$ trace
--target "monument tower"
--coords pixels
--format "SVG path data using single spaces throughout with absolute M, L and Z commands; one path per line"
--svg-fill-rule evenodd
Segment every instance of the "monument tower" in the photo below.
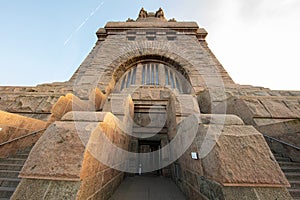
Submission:
M 125 22 L 109 22 L 97 31 L 97 40 L 93 49 L 68 81 L 39 85 L 35 87 L 0 87 L 0 168 L 0 197 L 15 199 L 108 199 L 114 195 L 120 184 L 127 180 L 150 175 L 171 180 L 178 186 L 187 199 L 290 199 L 299 197 L 300 165 L 299 147 L 300 141 L 300 91 L 276 91 L 261 87 L 242 85 L 235 83 L 208 47 L 206 40 L 207 32 L 195 22 L 179 22 L 174 19 L 166 19 L 162 8 L 155 12 L 148 12 L 142 8 L 136 20 L 130 18 Z

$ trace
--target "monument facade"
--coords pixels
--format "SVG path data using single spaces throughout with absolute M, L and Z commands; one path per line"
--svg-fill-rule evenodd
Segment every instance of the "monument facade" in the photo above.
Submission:
M 188 199 L 280 199 L 284 200 L 300 197 L 299 181 L 300 175 L 300 91 L 276 91 L 261 87 L 236 84 L 208 47 L 206 40 L 207 32 L 194 22 L 178 22 L 174 19 L 167 20 L 161 7 L 157 12 L 148 12 L 142 8 L 136 20 L 129 19 L 125 22 L 110 22 L 96 32 L 98 39 L 93 49 L 68 81 L 39 85 L 35 87 L 0 87 L 0 148 L 1 186 L 3 190 L 0 197 L 11 197 L 11 199 L 109 199 L 125 178 L 145 174 L 167 177 L 173 180 Z M 7 171 L 14 171 L 18 179 L 9 177 Z M 15 167 L 7 170 L 4 166 Z

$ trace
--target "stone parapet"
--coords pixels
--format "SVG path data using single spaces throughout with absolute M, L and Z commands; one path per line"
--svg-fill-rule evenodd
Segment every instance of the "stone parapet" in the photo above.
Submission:
M 20 174 L 22 180 L 12 199 L 21 199 L 25 196 L 31 199 L 38 199 L 42 195 L 46 196 L 51 194 L 57 199 L 65 198 L 66 199 L 86 199 L 90 198 L 97 199 L 108 199 L 123 179 L 123 173 L 117 170 L 103 164 L 101 158 L 110 158 L 112 152 L 104 151 L 100 149 L 105 147 L 105 140 L 98 138 L 102 135 L 115 145 L 128 151 L 129 140 L 128 136 L 124 134 L 124 124 L 120 120 L 110 113 L 77 112 L 73 111 L 66 114 L 62 118 L 63 121 L 58 121 L 49 126 L 49 127 L 33 148 Z M 32 186 L 40 186 L 31 188 L 31 194 L 27 193 L 28 184 Z M 57 184 L 63 184 L 58 192 Z M 48 186 L 46 192 L 43 188 Z M 72 195 L 68 193 L 72 190 Z
M 208 125 L 201 125 L 199 128 L 199 138 L 200 140 L 198 145 L 204 147 L 202 152 L 200 148 L 199 156 L 203 157 L 202 164 L 205 176 L 225 186 L 245 186 L 278 187 L 287 187 L 289 184 L 271 152 L 263 137 L 254 127 L 250 126 L 232 125 L 228 126 Z M 213 144 L 215 141 L 215 144 L 209 153 L 205 150 L 205 144 Z M 207 130 L 209 129 L 215 129 L 214 132 Z
M 240 85 L 233 86 L 233 85 L 223 89 L 223 94 L 218 91 L 222 88 L 213 88 L 210 90 L 203 90 L 198 96 L 198 101 L 202 112 L 206 113 L 210 113 L 213 111 L 221 114 L 225 112 L 229 114 L 233 114 L 238 116 L 243 120 L 245 124 L 252 125 L 259 131 L 265 135 L 273 137 L 277 139 L 295 146 L 300 146 L 299 134 L 300 122 L 300 91 L 274 91 L 266 88 Z M 299 155 L 298 150 L 292 150 L 288 147 L 278 143 L 278 145 L 271 145 L 274 152 L 280 153 L 294 160 L 298 160 Z
M 25 117 L 20 115 L 9 113 L 0 110 L 0 158 L 6 157 L 10 155 L 14 154 L 19 150 L 21 150 L 31 146 L 39 139 L 43 129 L 45 129 L 47 124 L 45 121 L 38 120 L 33 118 Z M 41 132 L 25 137 L 26 136 L 37 131 L 41 131 Z
M 244 125 L 242 121 L 239 117 L 232 115 L 208 115 L 200 114 L 199 119 L 198 132 L 194 141 L 187 151 L 180 158 L 175 164 L 175 181 L 188 196 L 192 199 L 239 199 L 243 196 L 253 199 L 266 199 L 276 197 L 283 200 L 287 199 L 292 200 L 286 188 L 290 186 L 263 137 L 253 126 Z M 198 159 L 194 161 L 191 157 L 191 152 L 197 152 Z

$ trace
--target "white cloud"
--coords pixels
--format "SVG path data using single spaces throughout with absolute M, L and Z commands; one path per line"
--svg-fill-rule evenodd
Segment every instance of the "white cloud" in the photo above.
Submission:
M 298 58 L 298 51 L 300 44 L 300 29 L 298 25 L 298 18 L 300 20 L 299 3 L 291 0 L 287 1 L 267 0 L 259 1 L 254 1 L 251 3 L 247 0 L 240 1 L 236 0 L 232 0 L 223 5 L 221 10 L 218 14 L 218 21 L 213 26 L 212 33 L 208 28 L 209 36 L 208 38 L 210 46 L 225 68 L 237 83 L 254 85 L 268 87 L 272 89 L 290 89 L 299 90 L 300 84 L 297 71 L 300 66 L 300 61 Z

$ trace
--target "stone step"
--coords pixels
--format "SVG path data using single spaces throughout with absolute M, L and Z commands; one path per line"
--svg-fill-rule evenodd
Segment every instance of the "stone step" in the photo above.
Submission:
M 278 163 L 281 167 L 284 166 L 299 166 L 300 168 L 300 163 L 296 162 L 278 162 Z
M 138 133 L 145 134 L 150 133 L 148 134 L 159 133 L 166 133 L 168 132 L 167 128 L 162 128 L 158 127 L 156 128 L 152 128 L 138 127 L 140 128 L 136 127 L 134 128 L 133 129 L 133 133 Z
M 292 197 L 296 197 L 300 198 L 300 189 L 295 189 L 291 188 L 293 189 L 288 189 L 288 190 Z
M 10 198 L 14 191 L 15 191 L 15 187 L 0 187 L 0 198 Z
M 19 164 L 0 164 L 0 170 L 5 170 L 20 171 L 22 169 L 23 165 Z
M 4 158 L 6 159 L 1 159 L 0 162 L 0 164 L 21 164 L 23 165 L 25 163 L 26 159 L 22 158 Z
M 291 188 L 299 188 L 300 190 L 300 180 L 293 180 L 289 181 L 289 182 L 291 186 Z
M 296 166 L 282 166 L 281 168 L 284 173 L 287 172 L 299 172 L 300 174 L 300 167 Z
M 152 110 L 146 109 L 135 109 L 134 111 L 134 115 L 135 114 L 141 113 L 146 114 L 144 113 L 149 114 L 157 114 L 166 115 L 166 110 L 150 109 Z
M 135 103 L 134 108 L 147 108 L 145 109 L 153 108 L 162 109 L 166 109 L 166 105 L 162 105 L 152 104 L 136 104 Z
M 0 186 L 3 187 L 17 187 L 21 179 L 17 178 L 0 178 Z
M 27 149 L 23 150 L 17 152 L 17 154 L 27 154 L 27 156 L 30 152 L 32 147 L 29 148 L 31 149 Z
M 273 154 L 275 158 L 278 157 L 282 157 L 282 155 L 277 153 L 273 153 Z
M 279 162 L 290 162 L 291 161 L 290 158 L 282 157 L 275 157 L 275 159 Z
M 14 158 L 27 159 L 29 154 L 16 154 L 12 156 L 9 158 Z
M 144 126 L 134 123 L 133 125 L 133 129 L 138 128 L 158 128 L 158 127 L 154 125 L 150 125 L 150 124 L 146 126 Z M 163 127 L 160 128 L 168 128 L 166 124 L 165 123 Z
M 19 174 L 19 171 L 5 170 L 0 170 L 0 177 L 3 178 L 17 178 Z
M 157 105 L 166 106 L 168 104 L 168 100 L 145 100 L 137 99 L 133 99 L 135 107 L 137 105 Z
M 300 173 L 294 172 L 289 172 L 285 173 L 286 178 L 290 181 L 293 180 L 300 180 Z

